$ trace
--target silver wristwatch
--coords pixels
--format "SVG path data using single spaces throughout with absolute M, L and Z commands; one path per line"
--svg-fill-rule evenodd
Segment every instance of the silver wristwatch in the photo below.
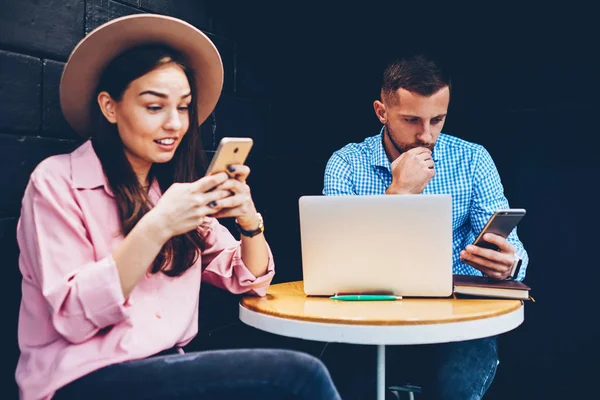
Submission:
M 518 276 L 522 263 L 522 259 L 515 254 L 514 255 L 514 260 L 509 277 L 506 279 L 514 279 Z

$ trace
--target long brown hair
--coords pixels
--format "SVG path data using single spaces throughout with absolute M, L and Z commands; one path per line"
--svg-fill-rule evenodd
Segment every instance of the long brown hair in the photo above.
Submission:
M 206 166 L 206 158 L 199 135 L 199 126 L 197 112 L 197 93 L 193 74 L 181 55 L 171 48 L 161 45 L 149 44 L 133 48 L 112 60 L 102 73 L 96 95 L 105 90 L 115 101 L 120 101 L 129 84 L 134 80 L 165 64 L 174 63 L 182 68 L 186 75 L 191 89 L 191 102 L 188 108 L 190 125 L 176 151 L 172 160 L 166 163 L 152 165 L 148 178 L 149 183 L 156 179 L 163 193 L 175 182 L 192 182 L 203 176 Z M 94 120 L 92 143 L 117 202 L 123 235 L 127 235 L 140 220 L 152 208 L 147 192 L 140 184 L 125 154 L 124 147 L 115 125 L 108 122 L 101 113 L 98 105 L 94 102 L 92 113 Z M 193 230 L 188 233 L 172 237 L 163 247 L 154 261 L 150 271 L 156 273 L 161 271 L 168 276 L 180 276 L 196 262 L 200 251 L 204 250 L 204 241 L 198 230 Z

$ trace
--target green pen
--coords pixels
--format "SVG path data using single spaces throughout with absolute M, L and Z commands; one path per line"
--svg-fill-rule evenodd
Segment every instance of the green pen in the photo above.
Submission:
M 391 301 L 398 300 L 402 299 L 402 296 L 390 295 L 374 294 L 370 295 L 369 293 L 364 295 L 335 295 L 329 298 L 333 300 L 350 301 Z

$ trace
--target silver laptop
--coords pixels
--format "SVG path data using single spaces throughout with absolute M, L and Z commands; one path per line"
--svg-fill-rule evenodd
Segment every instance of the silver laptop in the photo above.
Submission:
M 302 196 L 299 201 L 304 289 L 307 295 L 332 295 L 342 293 L 389 293 L 410 297 L 446 297 L 452 294 L 452 212 L 450 195 L 375 195 L 371 196 Z

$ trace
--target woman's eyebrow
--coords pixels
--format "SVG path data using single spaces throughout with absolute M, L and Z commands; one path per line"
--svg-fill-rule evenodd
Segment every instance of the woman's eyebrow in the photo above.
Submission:
M 159 92 L 152 90 L 147 90 L 140 93 L 139 92 L 139 96 L 141 96 L 147 94 L 153 95 L 161 98 L 165 98 L 165 99 L 169 97 L 167 94 Z M 191 91 L 190 93 L 189 91 L 188 93 L 181 96 L 182 99 L 188 97 L 192 95 Z
M 152 90 L 147 90 L 140 93 L 139 92 L 139 96 L 141 96 L 147 94 L 153 95 L 162 98 L 168 98 L 168 95 L 164 93 L 162 93 Z

